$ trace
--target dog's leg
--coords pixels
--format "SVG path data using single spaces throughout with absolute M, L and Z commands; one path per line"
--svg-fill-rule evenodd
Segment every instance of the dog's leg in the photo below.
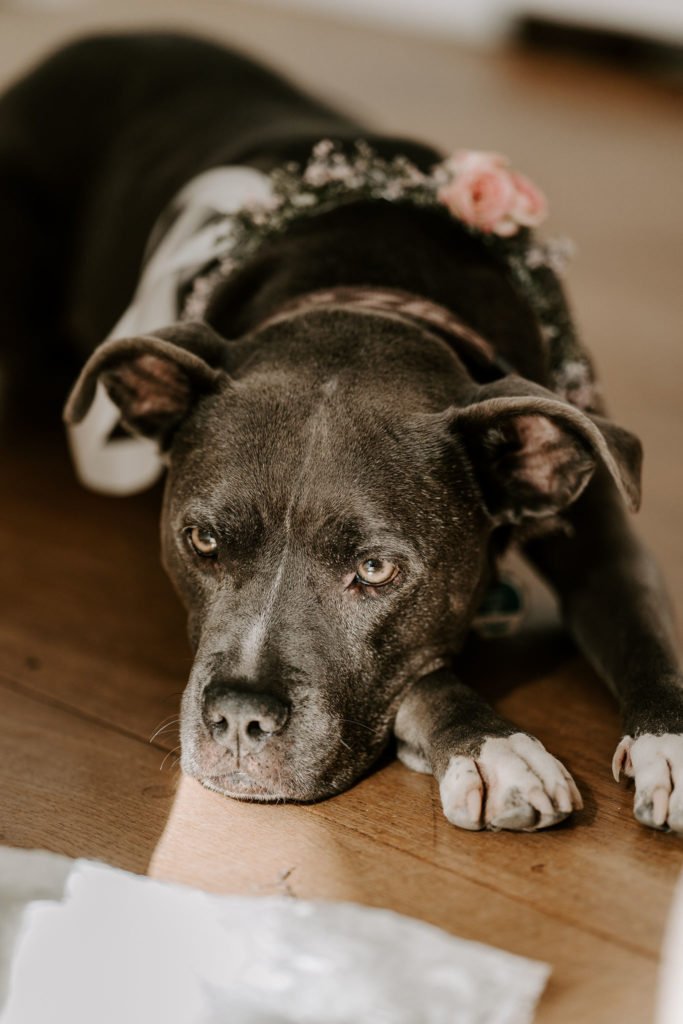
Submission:
M 564 513 L 572 532 L 547 536 L 526 544 L 527 553 L 558 592 L 567 622 L 584 654 L 614 691 L 622 709 L 624 729 L 613 760 L 613 771 L 617 781 L 622 770 L 635 781 L 634 814 L 640 822 L 651 827 L 683 832 L 683 676 L 679 664 L 671 607 L 656 564 L 630 528 L 625 511 L 610 482 L 599 472 L 579 500 Z
M 535 739 L 499 716 L 470 688 L 460 683 L 449 670 L 441 670 L 420 680 L 408 693 L 398 711 L 395 726 L 399 757 L 411 769 L 433 773 L 438 781 L 444 813 L 450 822 L 465 829 L 513 830 L 532 831 L 554 825 L 582 806 L 581 797 L 568 771 Z

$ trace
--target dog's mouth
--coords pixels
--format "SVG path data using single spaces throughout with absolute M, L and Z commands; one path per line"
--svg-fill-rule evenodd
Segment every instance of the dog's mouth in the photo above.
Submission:
M 238 800 L 265 803 L 312 803 L 341 793 L 358 778 L 360 773 L 354 768 L 339 772 L 326 773 L 322 776 L 312 773 L 307 778 L 305 773 L 298 773 L 293 777 L 284 772 L 250 774 L 242 768 L 233 770 L 204 772 L 194 769 L 189 771 L 184 767 L 185 773 L 196 779 L 207 789 Z
M 280 802 L 293 799 L 283 792 L 279 792 L 273 787 L 266 786 L 251 776 L 246 772 L 237 770 L 218 775 L 198 776 L 198 779 L 205 788 L 229 797 L 248 801 L 269 802 Z

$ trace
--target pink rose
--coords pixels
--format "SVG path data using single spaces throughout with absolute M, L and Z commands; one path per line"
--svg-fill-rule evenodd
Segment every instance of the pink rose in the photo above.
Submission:
M 523 226 L 536 226 L 544 219 L 546 211 L 546 202 L 541 192 L 526 178 L 509 169 L 506 159 L 498 153 L 478 151 L 459 151 L 443 165 L 451 178 L 439 191 L 438 196 L 454 216 L 480 231 L 506 237 L 513 235 Z
M 526 177 L 513 171 L 511 175 L 517 194 L 516 204 L 512 215 L 518 224 L 529 227 L 534 227 L 540 224 L 545 218 L 547 214 L 547 200 L 541 191 Z
M 509 214 L 516 200 L 516 192 L 510 176 L 506 171 L 498 169 L 489 170 L 470 170 L 459 174 L 447 185 L 440 190 L 438 198 L 448 206 L 451 213 L 473 227 L 483 231 L 499 233 L 500 229 L 509 219 Z

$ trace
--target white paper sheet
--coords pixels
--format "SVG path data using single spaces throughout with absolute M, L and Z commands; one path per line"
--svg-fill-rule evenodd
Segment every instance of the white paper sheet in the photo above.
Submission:
M 69 876 L 63 902 L 38 902 L 28 905 L 12 966 L 10 995 L 0 1019 L 3 1024 L 252 1024 L 519 1024 L 532 1021 L 535 1004 L 547 980 L 549 966 L 475 943 L 460 940 L 426 924 L 389 912 L 348 904 L 303 901 L 284 897 L 221 897 L 144 878 L 85 861 L 77 861 Z
M 683 1024 L 683 874 L 681 874 L 674 895 L 663 945 L 660 969 L 660 979 L 656 1020 L 656 1024 Z
M 16 941 L 21 927 L 24 910 L 29 901 L 44 899 L 58 900 L 62 898 L 67 878 L 75 864 L 71 859 L 42 851 L 0 848 L 0 1011 L 7 997 L 9 977 Z

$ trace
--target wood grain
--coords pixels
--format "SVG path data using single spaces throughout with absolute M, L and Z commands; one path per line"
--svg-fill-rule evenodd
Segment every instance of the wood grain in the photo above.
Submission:
M 167 828 L 157 848 L 149 873 L 221 892 L 286 893 L 300 897 L 352 900 L 418 917 L 461 936 L 499 946 L 522 955 L 546 959 L 556 967 L 538 1020 L 563 1022 L 580 1019 L 598 1019 L 611 1022 L 648 1019 L 651 987 L 655 976 L 655 960 L 639 950 L 616 945 L 614 940 L 540 909 L 503 880 L 492 885 L 487 877 L 477 877 L 475 848 L 484 845 L 468 836 L 449 834 L 448 842 L 454 850 L 470 849 L 470 872 L 435 864 L 431 855 L 430 832 L 434 793 L 431 780 L 414 776 L 393 764 L 354 791 L 353 800 L 362 803 L 366 825 L 360 830 L 316 807 L 268 806 L 259 807 L 227 802 L 183 779 Z M 396 840 L 390 844 L 377 839 L 372 825 L 380 807 L 384 817 L 389 806 L 378 803 L 378 789 L 392 800 Z M 400 836 L 418 829 L 422 833 L 422 847 L 408 853 Z M 498 849 L 497 862 L 517 857 L 520 847 L 513 836 L 513 844 Z M 587 1017 L 588 997 L 603 1004 L 605 1011 L 600 1018 Z M 623 972 L 635 972 L 640 980 L 638 990 L 623 985 Z M 193 849 L 188 851 L 187 836 L 193 835 Z
M 0 833 L 4 843 L 17 846 L 45 848 L 74 857 L 96 858 L 140 873 L 145 871 L 171 808 L 175 791 L 176 775 L 172 769 L 161 771 L 166 752 L 144 745 L 84 716 L 58 708 L 25 693 L 13 682 L 0 675 L 0 741 L 2 752 L 2 801 L 0 805 Z
M 548 595 L 533 584 L 533 616 L 514 640 L 469 644 L 461 671 L 509 716 L 534 733 L 576 774 L 587 805 L 572 823 L 540 835 L 472 834 L 453 829 L 441 816 L 435 784 L 388 759 L 350 792 L 317 806 L 253 806 L 222 799 L 177 776 L 174 719 L 190 663 L 182 612 L 158 564 L 158 491 L 124 501 L 87 494 L 75 483 L 57 421 L 51 434 L 3 437 L 0 530 L 0 833 L 3 842 L 89 857 L 213 890 L 356 900 L 417 916 L 458 934 L 551 962 L 554 973 L 537 1018 L 541 1023 L 640 1024 L 651 1020 L 659 949 L 672 887 L 683 863 L 683 842 L 639 827 L 631 818 L 631 792 L 614 784 L 608 766 L 620 729 L 612 700 L 560 631 Z M 680 163 L 683 135 L 676 98 L 662 89 L 603 70 L 516 54 L 474 54 L 445 41 L 416 40 L 248 4 L 197 0 L 189 10 L 180 0 L 100 2 L 61 14 L 0 12 L 0 68 L 7 79 L 58 41 L 91 27 L 163 24 L 205 30 L 266 56 L 323 94 L 342 102 L 390 132 L 415 135 L 448 148 L 465 145 L 509 152 L 550 194 L 554 214 L 548 231 L 574 234 L 581 252 L 569 279 L 578 317 L 606 381 L 610 407 L 618 418 L 641 435 L 646 449 L 645 502 L 640 527 L 664 565 L 676 603 L 683 604 L 683 488 L 681 480 L 683 347 L 680 336 Z M 169 726 L 148 743 L 159 725 Z

